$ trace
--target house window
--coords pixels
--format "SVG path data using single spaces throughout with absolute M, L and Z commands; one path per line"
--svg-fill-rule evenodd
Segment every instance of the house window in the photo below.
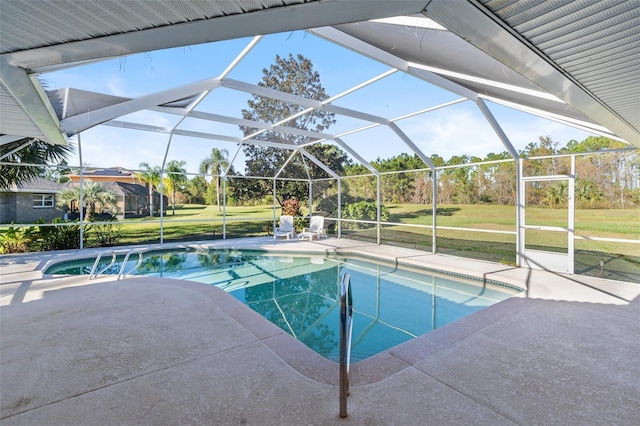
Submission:
M 55 196 L 52 194 L 34 194 L 33 199 L 33 208 L 50 208 L 54 207 L 55 201 Z

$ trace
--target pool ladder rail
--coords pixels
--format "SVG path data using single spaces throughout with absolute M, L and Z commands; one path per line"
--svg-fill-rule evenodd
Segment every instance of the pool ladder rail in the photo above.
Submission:
M 340 417 L 343 418 L 347 417 L 347 398 L 349 394 L 349 371 L 351 347 L 353 318 L 353 306 L 351 289 L 350 284 L 350 275 L 347 271 L 342 277 L 340 288 Z
M 93 265 L 88 279 L 91 280 L 96 278 L 107 270 L 115 264 L 117 258 L 116 254 L 114 250 L 107 250 L 100 253 L 97 257 Z M 139 249 L 135 249 L 127 252 L 125 256 L 120 269 L 118 275 L 116 279 L 119 280 L 126 277 L 130 273 L 137 269 L 143 261 L 143 254 Z M 135 266 L 129 270 L 125 272 L 125 268 L 131 254 L 134 253 L 138 255 L 138 260 Z M 98 266 L 101 259 L 104 254 L 111 254 L 112 258 L 110 263 L 106 266 L 98 270 Z

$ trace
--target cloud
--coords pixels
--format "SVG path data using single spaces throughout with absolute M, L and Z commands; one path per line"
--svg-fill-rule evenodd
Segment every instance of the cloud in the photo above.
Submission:
M 478 111 L 467 108 L 448 108 L 437 112 L 416 117 L 399 123 L 400 126 L 421 150 L 427 155 L 435 153 L 447 159 L 454 155 L 473 155 L 484 158 L 490 152 L 501 152 L 507 149 L 484 116 Z M 549 136 L 563 147 L 570 139 L 582 140 L 587 137 L 589 133 L 559 123 L 523 113 L 501 114 L 495 117 L 508 139 L 517 150 L 522 150 L 529 142 L 538 142 L 539 136 Z
M 426 155 L 437 154 L 447 159 L 454 155 L 475 155 L 483 157 L 490 152 L 505 151 L 504 147 L 494 131 L 485 119 L 465 109 L 448 109 L 417 117 L 401 122 L 400 126 L 403 130 Z
M 121 75 L 115 74 L 110 74 L 103 84 L 100 85 L 98 91 L 108 94 L 121 97 L 134 97 L 131 91 L 126 88 L 126 82 Z

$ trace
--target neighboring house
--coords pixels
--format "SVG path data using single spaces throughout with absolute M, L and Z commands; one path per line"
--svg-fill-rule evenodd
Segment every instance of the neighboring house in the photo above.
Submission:
M 83 173 L 83 178 L 93 180 L 91 181 L 107 184 L 115 182 L 120 182 L 134 184 L 143 184 L 136 176 L 136 174 L 121 167 L 114 167 L 112 168 L 101 168 L 88 170 Z M 66 176 L 73 182 L 80 182 L 80 174 L 70 174 Z
M 149 195 L 148 188 L 142 185 L 120 182 L 114 182 L 108 185 L 103 183 L 106 187 L 115 193 L 117 197 L 117 206 L 122 218 L 131 217 L 149 216 Z M 160 215 L 160 193 L 153 191 L 153 195 L 154 215 Z M 165 213 L 168 205 L 168 198 L 165 196 L 162 197 L 164 204 L 163 209 Z
M 114 192 L 117 198 L 116 204 L 119 217 L 123 219 L 125 218 L 149 216 L 149 192 L 148 187 L 139 180 L 134 173 L 123 168 L 119 167 L 87 170 L 83 175 L 83 179 L 87 179 L 101 184 L 106 188 Z M 160 193 L 154 190 L 152 194 L 153 197 L 154 215 L 159 216 L 160 212 Z M 71 174 L 66 176 L 70 179 L 71 185 L 78 186 L 80 179 L 80 174 Z M 168 198 L 163 195 L 164 212 L 168 205 Z
M 64 212 L 56 206 L 57 199 L 57 195 L 65 188 L 66 184 L 62 184 L 41 178 L 36 178 L 29 181 L 21 183 L 17 185 L 13 185 L 7 190 L 0 193 L 0 223 L 34 223 L 41 218 L 48 222 L 57 217 L 63 218 Z

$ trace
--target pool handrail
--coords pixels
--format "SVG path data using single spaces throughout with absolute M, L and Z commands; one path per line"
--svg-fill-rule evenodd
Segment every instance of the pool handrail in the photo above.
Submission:
M 117 280 L 124 278 L 130 273 L 137 269 L 143 261 L 143 254 L 140 250 L 134 249 L 126 253 L 121 267 L 118 275 Z M 126 272 L 125 271 L 126 264 L 129 258 L 132 253 L 138 254 L 138 260 L 135 266 Z
M 90 272 L 88 280 L 91 280 L 96 278 L 107 270 L 114 265 L 117 259 L 116 251 L 112 250 L 107 250 L 98 254 Z M 127 252 L 125 256 L 120 269 L 118 275 L 116 279 L 119 280 L 126 277 L 130 273 L 139 267 L 143 260 L 143 254 L 139 249 L 134 249 Z M 138 254 L 138 260 L 135 266 L 129 270 L 125 272 L 126 264 L 129 258 L 132 253 Z M 106 266 L 96 272 L 97 267 L 98 268 L 101 258 L 106 254 L 111 254 L 112 258 L 110 263 Z
M 88 279 L 90 280 L 94 279 L 115 264 L 116 260 L 116 256 L 115 251 L 111 250 L 107 250 L 102 252 L 97 256 L 95 261 L 90 272 Z M 108 253 L 112 254 L 112 259 L 110 263 L 105 267 L 97 272 L 96 271 L 102 256 Z
M 340 417 L 343 418 L 347 417 L 347 397 L 349 394 L 349 370 L 351 346 L 353 305 L 350 284 L 350 274 L 346 271 L 342 277 L 340 288 Z

